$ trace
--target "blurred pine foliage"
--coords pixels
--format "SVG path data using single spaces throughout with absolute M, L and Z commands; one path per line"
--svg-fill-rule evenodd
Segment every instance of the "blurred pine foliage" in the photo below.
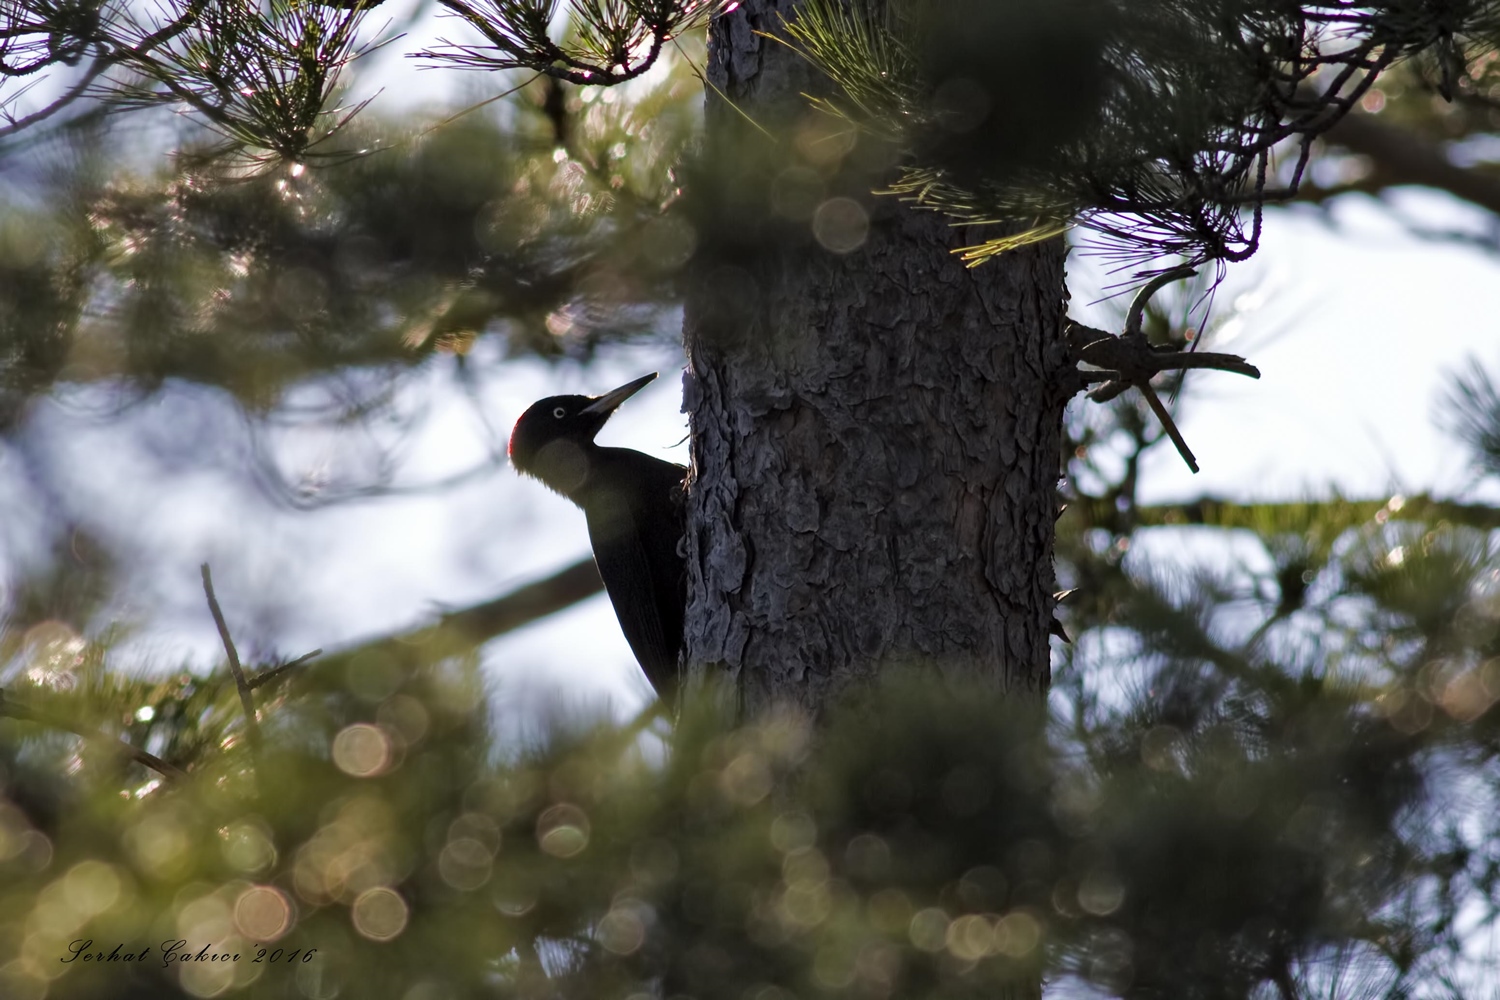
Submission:
M 1472 943 L 1494 933 L 1500 884 L 1500 563 L 1495 506 L 1412 497 L 1141 505 L 1136 471 L 1159 431 L 1132 396 L 1075 418 L 1058 552 L 1071 645 L 1056 647 L 1053 691 L 1045 718 L 925 675 L 892 677 L 815 720 L 787 711 L 736 721 L 706 692 L 671 725 L 560 719 L 531 741 L 494 729 L 474 643 L 384 644 L 287 669 L 253 691 L 264 745 L 254 752 L 229 674 L 124 667 L 100 611 L 120 586 L 121 558 L 83 525 L 61 525 L 43 558 L 9 567 L 0 648 L 0 998 L 339 997 L 451 1000 L 472 997 L 933 998 L 1029 996 L 1040 977 L 1056 996 L 1311 998 L 1488 996 L 1500 968 Z M 254 422 L 310 417 L 297 389 L 337 382 L 317 420 L 355 426 L 385 412 L 405 372 L 451 357 L 458 385 L 474 338 L 496 337 L 505 356 L 588 357 L 600 344 L 650 335 L 677 303 L 676 280 L 714 215 L 682 210 L 675 173 L 698 127 L 701 85 L 686 58 L 635 84 L 629 101 L 550 78 L 433 128 L 328 111 L 353 52 L 352 13 L 279 2 L 227 28 L 263 36 L 293 73 L 229 64 L 211 34 L 184 35 L 159 58 L 203 71 L 185 94 L 166 89 L 168 62 L 133 65 L 134 104 L 195 109 L 171 139 L 177 158 L 142 166 L 123 155 L 117 117 L 84 113 L 24 148 L 3 128 L 7 198 L 0 208 L 0 436 L 22 441 L 33 404 L 78 389 L 118 392 L 120 406 L 182 383 L 223 388 Z M 1394 113 L 1443 135 L 1493 132 L 1493 4 L 1386 3 L 1357 12 L 1400 22 L 1405 46 L 1443 18 L 1472 28 L 1458 111 L 1433 114 L 1428 90 L 1452 73 L 1452 43 L 1381 78 Z M 810 118 L 743 203 L 800 234 L 848 155 L 873 174 L 893 166 L 834 122 Z M 1057 148 L 980 149 L 982 164 L 957 156 L 948 128 L 965 95 L 931 79 L 918 98 L 945 129 L 896 137 L 965 182 L 997 165 L 1006 179 L 1059 156 Z M 1493 377 L 1477 364 L 1455 379 L 1446 421 L 1473 450 L 1476 477 L 1496 475 L 1500 420 Z M 101 4 L 44 5 L 68 31 L 13 34 L 0 54 L 73 66 L 96 47 Z M 659 4 L 593 3 L 607 18 L 560 50 L 625 75 L 609 49 L 667 37 L 680 23 L 638 37 L 618 26 Z M 1091 206 L 1074 175 L 1065 186 L 948 191 L 983 216 L 1015 194 L 1044 217 Z M 880 90 L 862 70 L 905 55 L 878 36 L 841 82 L 862 128 L 877 131 Z M 1215 59 L 1187 50 L 1184 73 L 1207 135 L 1224 130 Z M 917 55 L 929 71 L 972 43 L 950 19 Z M 1185 26 L 1231 48 L 1236 36 L 1193 4 Z M 526 54 L 519 34 L 466 53 L 513 63 Z M 1098 96 L 1088 75 L 1051 95 L 1065 111 Z M 1161 555 L 1161 538 L 1180 550 L 1206 539 L 1214 554 L 1197 565 Z M 276 84 L 263 93 L 219 86 L 233 69 Z M 557 5 L 495 0 L 511 17 L 545 14 Z M 1240 235 L 1238 206 L 1220 207 L 1213 232 Z M 1188 179 L 1222 173 L 1212 157 L 1178 165 Z M 1094 50 L 1061 48 L 1059 65 L 1087 68 Z M 1185 335 L 1156 315 L 1152 339 L 1180 343 Z M 1180 203 L 1176 174 L 1144 193 Z M 1118 165 L 1126 178 L 1157 169 L 1138 156 Z M 1149 153 L 1164 122 L 1141 116 Z M 1142 13 L 1174 21 L 1173 4 L 1147 4 Z
M 1064 607 L 1074 645 L 1059 648 L 1048 717 L 923 674 L 892 676 L 815 720 L 786 710 L 738 724 L 704 691 L 670 728 L 648 714 L 629 726 L 562 718 L 531 742 L 493 731 L 472 655 L 377 669 L 371 657 L 308 662 L 255 690 L 265 748 L 253 754 L 233 687 L 222 675 L 143 679 L 109 670 L 109 645 L 38 625 L 8 641 L 6 707 L 87 725 L 96 738 L 81 740 L 27 720 L 1 724 L 0 967 L 7 997 L 313 996 L 468 997 L 986 997 L 1028 994 L 1039 972 L 1050 994 L 1143 997 L 1479 996 L 1494 967 L 1468 951 L 1494 920 L 1500 867 L 1500 558 L 1491 527 L 1455 523 L 1417 502 L 1198 508 L 1261 554 L 1197 568 L 1151 556 L 1150 534 L 1212 529 L 1164 526 L 1116 480 L 1063 515 L 1063 576 L 1081 589 Z M 1152 426 L 1118 402 L 1105 424 L 1075 428 L 1084 462 L 1121 428 Z M 173 780 L 121 756 L 104 737 L 127 739 L 189 772 Z M 188 952 L 239 953 L 239 962 L 162 964 L 163 948 L 180 939 Z M 140 963 L 62 961 L 85 940 L 89 953 L 148 950 Z

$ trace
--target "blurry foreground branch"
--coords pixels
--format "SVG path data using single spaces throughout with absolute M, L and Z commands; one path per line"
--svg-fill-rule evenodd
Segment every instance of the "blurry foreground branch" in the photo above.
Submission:
M 580 561 L 546 578 L 526 585 L 499 598 L 443 614 L 436 623 L 372 639 L 334 652 L 319 660 L 318 669 L 336 668 L 358 657 L 374 653 L 387 655 L 402 663 L 434 661 L 467 652 L 487 641 L 564 609 L 602 591 L 603 585 L 593 558 Z
M 1207 496 L 1184 502 L 1136 507 L 1137 524 L 1143 527 L 1178 526 L 1204 526 L 1261 531 L 1275 530 L 1278 522 L 1299 523 L 1309 515 L 1327 516 L 1350 526 L 1371 521 L 1378 523 L 1403 520 L 1437 523 L 1444 522 L 1487 531 L 1500 529 L 1500 508 L 1480 503 L 1462 503 L 1439 499 L 1426 494 L 1397 496 L 1387 500 L 1356 500 L 1337 498 L 1324 501 L 1302 501 L 1286 503 L 1243 503 Z M 1089 509 L 1090 523 L 1103 524 L 1112 520 L 1114 506 L 1101 500 L 1090 505 L 1086 500 L 1081 506 Z
M 1380 189 L 1393 185 L 1412 184 L 1439 189 L 1500 215 L 1500 178 L 1477 169 L 1458 166 L 1447 157 L 1441 147 L 1410 130 L 1381 121 L 1368 114 L 1354 113 L 1342 119 L 1323 136 L 1327 142 L 1371 159 L 1375 176 L 1360 183 L 1366 186 L 1373 184 Z

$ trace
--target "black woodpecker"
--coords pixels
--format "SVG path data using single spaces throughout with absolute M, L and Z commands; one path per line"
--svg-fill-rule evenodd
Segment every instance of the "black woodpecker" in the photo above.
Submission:
M 665 702 L 676 688 L 686 597 L 684 560 L 677 550 L 684 533 L 683 502 L 685 467 L 628 449 L 598 446 L 593 439 L 619 405 L 658 376 L 654 372 L 597 397 L 574 395 L 552 396 L 536 402 L 517 420 L 507 448 L 513 467 L 574 502 L 584 511 L 597 566 L 625 637 L 651 685 Z

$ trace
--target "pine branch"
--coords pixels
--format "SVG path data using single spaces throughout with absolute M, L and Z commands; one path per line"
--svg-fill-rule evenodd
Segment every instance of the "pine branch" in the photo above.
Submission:
M 1310 159 L 1313 140 L 1338 126 L 1388 66 L 1446 44 L 1444 79 L 1451 84 L 1459 52 L 1453 39 L 1472 28 L 1482 37 L 1487 5 L 1455 11 L 1428 4 L 1352 8 L 1317 5 L 1239 8 L 1232 18 L 1215 6 L 1158 1 L 1106 6 L 1114 15 L 1105 27 L 1049 19 L 1041 4 L 1028 16 L 994 13 L 1008 7 L 977 0 L 956 0 L 930 7 L 912 0 L 846 5 L 830 0 L 809 0 L 785 27 L 794 47 L 839 85 L 843 94 L 814 102 L 867 132 L 894 141 L 907 155 L 900 180 L 885 191 L 969 223 L 1021 223 L 1029 231 L 964 248 L 964 259 L 972 265 L 1072 223 L 1103 236 L 1107 252 L 1129 265 L 1175 255 L 1195 263 L 1244 261 L 1259 247 L 1264 204 L 1296 195 Z M 954 142 L 942 89 L 953 77 L 954 55 L 972 56 L 980 37 L 1030 53 L 1026 16 L 1038 19 L 1036 43 L 1058 59 L 1075 59 L 1080 72 L 1103 65 L 1095 93 L 1082 87 L 1074 104 L 1057 105 L 1078 123 L 1047 143 L 1029 134 L 1026 115 L 1010 115 L 1019 81 L 1003 69 L 1005 59 L 965 72 L 963 80 L 984 92 L 985 118 Z M 1271 150 L 1286 144 L 1297 150 L 1288 189 L 1267 190 Z M 987 150 L 974 146 L 995 130 Z
M 558 8 L 557 0 L 439 0 L 440 4 L 479 33 L 488 44 L 472 44 L 440 39 L 440 46 L 415 53 L 415 57 L 436 60 L 467 69 L 486 70 L 526 69 L 578 85 L 613 86 L 639 77 L 655 65 L 667 42 L 707 21 L 725 5 L 726 0 L 633 0 L 624 4 L 610 0 L 568 0 L 573 26 L 572 37 L 555 42 L 550 33 Z
M 50 713 L 40 712 L 20 704 L 5 696 L 4 691 L 0 689 L 0 717 L 7 717 L 69 732 L 127 757 L 171 780 L 187 779 L 187 773 L 174 765 L 144 750 L 100 730 L 87 727 Z
M 51 117 L 74 103 L 92 90 L 97 79 L 107 70 L 118 64 L 148 60 L 152 51 L 176 38 L 198 22 L 210 0 L 191 0 L 177 17 L 151 32 L 143 32 L 134 44 L 124 44 L 109 34 L 95 22 L 80 39 L 93 45 L 98 53 L 88 68 L 66 91 L 44 107 L 24 117 L 16 118 L 6 115 L 7 123 L 0 131 L 0 140 Z M 39 23 L 34 29 L 41 31 L 44 25 Z M 79 56 L 85 49 L 81 47 L 78 51 Z
M 315 4 L 272 3 L 268 8 L 193 0 L 178 19 L 181 26 L 164 34 L 133 25 L 143 39 L 134 46 L 119 48 L 118 60 L 137 70 L 145 80 L 120 85 L 114 101 L 125 107 L 170 103 L 184 103 L 235 147 L 269 150 L 284 159 L 298 160 L 342 129 L 369 101 L 347 108 L 332 106 L 343 68 L 386 43 L 357 44 L 357 34 L 368 8 L 363 3 L 344 8 Z

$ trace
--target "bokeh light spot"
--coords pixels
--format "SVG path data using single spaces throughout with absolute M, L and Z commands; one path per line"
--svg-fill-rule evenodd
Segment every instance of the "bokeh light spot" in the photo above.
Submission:
M 813 214 L 812 227 L 814 236 L 822 246 L 834 253 L 847 254 L 857 249 L 865 243 L 869 232 L 869 217 L 862 205 L 852 199 L 844 197 L 836 197 L 824 201 Z
M 801 883 L 815 885 L 825 882 L 829 878 L 830 866 L 822 853 L 813 848 L 801 848 L 788 854 L 783 861 L 782 870 L 784 880 L 789 884 Z
M 727 800 L 742 806 L 750 806 L 759 802 L 769 794 L 772 784 L 771 774 L 763 756 L 759 753 L 747 752 L 736 757 L 721 772 L 719 783 L 721 791 Z
M 782 921 L 793 929 L 805 929 L 819 925 L 829 916 L 832 906 L 832 898 L 826 881 L 795 881 L 788 883 L 778 902 L 778 913 Z
M 808 814 L 798 811 L 791 811 L 779 815 L 771 824 L 770 837 L 773 845 L 780 851 L 789 852 L 810 846 L 815 842 L 817 834 L 816 824 Z
M 377 721 L 384 727 L 397 733 L 407 746 L 416 745 L 426 734 L 430 724 L 430 718 L 423 704 L 418 700 L 408 695 L 398 694 L 390 698 L 381 705 L 377 712 Z
M 1106 871 L 1092 871 L 1085 876 L 1079 887 L 1077 895 L 1079 906 L 1085 911 L 1096 916 L 1108 916 L 1120 908 L 1125 898 L 1125 886 L 1113 873 Z
M 538 818 L 536 829 L 538 845 L 543 852 L 561 858 L 571 858 L 582 852 L 589 845 L 590 827 L 587 815 L 579 808 L 570 804 L 563 803 L 549 807 Z
M 640 948 L 645 940 L 646 924 L 639 904 L 626 904 L 613 907 L 600 922 L 597 932 L 597 937 L 603 947 L 615 954 L 624 955 L 632 954 Z
M 439 874 L 448 885 L 461 891 L 470 891 L 480 888 L 489 880 L 492 870 L 492 856 L 488 848 L 481 842 L 471 837 L 459 837 L 448 842 L 439 854 L 438 863 Z
M 536 907 L 537 895 L 528 887 L 513 885 L 497 885 L 491 889 L 491 899 L 496 909 L 507 917 L 522 917 Z
M 385 887 L 377 887 L 366 890 L 358 896 L 351 907 L 351 918 L 356 931 L 368 939 L 382 942 L 391 940 L 401 934 L 408 922 L 409 910 L 403 898 L 397 892 Z
M 1001 919 L 995 928 L 996 950 L 1013 958 L 1022 958 L 1035 949 L 1040 941 L 1041 933 L 1041 926 L 1033 916 L 1023 911 L 1014 911 Z
M 996 946 L 996 934 L 990 921 L 981 915 L 965 915 L 954 920 L 948 925 L 945 937 L 946 949 L 957 959 L 968 962 L 979 961 L 992 953 Z
M 126 851 L 140 868 L 160 879 L 170 879 L 184 872 L 191 864 L 193 859 L 192 844 L 184 827 L 170 811 L 150 813 L 125 831 L 123 842 Z
M 176 924 L 179 937 L 192 941 L 217 942 L 232 933 L 232 918 L 229 905 L 218 894 L 209 893 L 185 903 L 178 912 Z
M 115 870 L 109 865 L 96 860 L 86 860 L 74 866 L 65 876 L 63 884 L 65 896 L 74 909 L 87 916 L 91 917 L 108 909 L 119 899 L 121 892 L 121 881 Z
M 263 942 L 275 941 L 286 933 L 292 922 L 292 906 L 285 894 L 275 887 L 259 885 L 251 887 L 240 894 L 234 905 L 233 919 L 241 934 L 251 940 Z
M 87 648 L 87 641 L 70 625 L 63 621 L 50 620 L 38 623 L 27 630 L 21 640 L 22 660 L 26 665 L 25 677 L 33 683 L 57 690 L 71 690 L 76 684 L 75 670 L 82 665 L 84 652 Z
M 365 723 L 357 723 L 344 728 L 334 739 L 332 749 L 333 761 L 339 769 L 354 777 L 372 777 L 384 773 L 390 765 L 392 757 L 392 748 L 389 736 L 378 726 Z
M 221 831 L 221 851 L 226 862 L 238 871 L 252 873 L 264 870 L 274 864 L 277 858 L 277 851 L 266 832 L 259 823 L 242 820 L 232 824 Z
M 926 908 L 916 913 L 910 921 L 908 932 L 912 945 L 926 952 L 938 952 L 945 948 L 950 920 L 944 911 L 938 908 Z

